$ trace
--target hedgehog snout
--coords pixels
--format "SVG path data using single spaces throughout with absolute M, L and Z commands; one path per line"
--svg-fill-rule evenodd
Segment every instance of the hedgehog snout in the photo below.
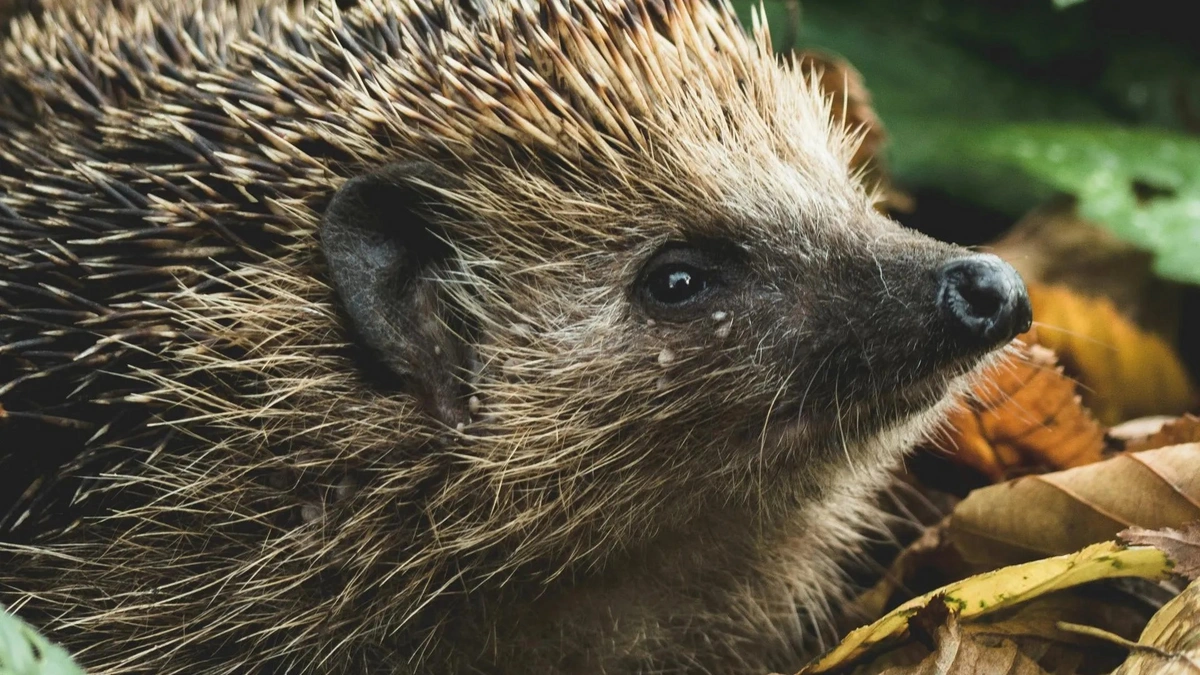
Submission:
M 940 269 L 937 301 L 951 333 L 965 348 L 988 349 L 1007 342 L 1030 328 L 1032 321 L 1032 311 L 1027 291 L 1023 281 L 1015 269 L 994 255 L 980 254 L 952 260 Z

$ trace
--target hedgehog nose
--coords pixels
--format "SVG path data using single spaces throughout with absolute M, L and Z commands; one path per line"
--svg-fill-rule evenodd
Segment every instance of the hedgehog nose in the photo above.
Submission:
M 1009 265 L 994 255 L 980 254 L 953 260 L 939 270 L 938 302 L 952 329 L 968 345 L 975 348 L 990 348 L 1006 342 L 1029 329 L 1032 321 L 1032 311 L 1026 287 L 1018 273 Z

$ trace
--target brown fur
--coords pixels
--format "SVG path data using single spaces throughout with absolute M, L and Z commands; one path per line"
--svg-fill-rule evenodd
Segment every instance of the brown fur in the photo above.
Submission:
M 288 10 L 282 3 L 157 0 L 119 11 L 87 3 L 19 20 L 0 52 L 0 401 L 7 423 L 0 460 L 6 494 L 20 495 L 5 512 L 0 599 L 71 647 L 95 673 L 760 673 L 797 667 L 839 595 L 841 560 L 855 549 L 886 471 L 929 426 L 979 357 L 942 358 L 918 277 L 957 251 L 907 232 L 878 215 L 848 167 L 855 134 L 831 124 L 826 100 L 790 63 L 776 62 L 763 27 L 746 37 L 727 8 L 701 0 L 554 0 L 476 5 L 448 0 L 364 1 L 344 12 L 330 5 Z M 434 189 L 459 213 L 440 222 L 454 249 L 450 261 L 427 272 L 436 283 L 430 306 L 452 308 L 474 329 L 468 422 L 445 426 L 355 350 L 325 277 L 315 234 L 328 199 L 345 180 L 398 160 L 427 161 L 455 180 Z M 744 309 L 678 327 L 647 320 L 626 292 L 641 263 L 664 242 L 693 236 L 737 240 L 763 287 Z

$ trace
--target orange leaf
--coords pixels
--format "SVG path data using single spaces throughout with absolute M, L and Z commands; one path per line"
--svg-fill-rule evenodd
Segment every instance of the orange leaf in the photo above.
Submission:
M 1159 337 L 1141 330 L 1121 315 L 1109 299 L 1083 297 L 1064 287 L 1031 283 L 1028 288 L 1036 323 L 1034 328 L 1023 336 L 1026 341 L 1042 345 L 1054 351 L 1068 374 L 1080 382 L 1084 402 L 1104 424 L 1115 424 L 1123 420 L 1153 414 L 1181 414 L 1196 404 L 1196 394 L 1187 372 L 1172 348 Z
M 1018 357 L 1008 356 L 984 372 L 963 406 L 949 416 L 948 444 L 941 446 L 955 451 L 955 459 L 980 471 L 994 480 L 1037 469 L 1060 469 L 1084 465 L 1100 460 L 1103 447 L 1103 430 L 1081 404 L 1073 381 L 1064 376 L 1051 351 L 1037 346 L 1022 347 Z

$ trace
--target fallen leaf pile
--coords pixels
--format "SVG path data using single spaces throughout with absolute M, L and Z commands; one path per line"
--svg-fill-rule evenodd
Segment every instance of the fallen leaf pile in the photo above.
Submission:
M 1057 197 L 1021 222 L 991 248 L 1023 272 L 1036 323 L 981 374 L 912 464 L 902 484 L 941 506 L 931 522 L 888 563 L 886 572 L 848 606 L 843 640 L 800 671 L 800 675 L 843 672 L 858 675 L 969 675 L 1200 674 L 1200 524 L 1200 425 L 1198 392 L 1171 340 L 1180 323 L 1177 287 L 1152 275 L 1152 256 L 1121 241 L 1077 215 L 1074 200 Z M 836 57 L 801 52 L 798 57 L 832 95 L 837 120 L 864 127 L 866 140 L 854 162 L 883 171 L 878 155 L 885 136 L 857 72 Z
M 1017 345 L 982 375 L 930 452 L 951 453 L 958 464 L 988 477 L 994 484 L 969 492 L 946 516 L 898 555 L 883 579 L 857 599 L 852 610 L 875 620 L 846 634 L 840 644 L 801 670 L 801 675 L 831 672 L 893 675 L 983 673 L 1173 673 L 1196 667 L 1200 620 L 1195 584 L 1173 599 L 1179 580 L 1200 577 L 1200 417 L 1132 421 L 1109 435 L 1081 401 L 1077 386 L 1044 345 Z M 904 601 L 906 592 L 932 575 L 946 579 L 944 584 Z M 1134 579 L 1133 593 L 1111 584 L 1114 579 Z
M 970 577 L 908 601 L 870 625 L 853 631 L 836 647 L 821 658 L 800 671 L 799 675 L 831 672 L 848 664 L 879 646 L 906 636 L 912 619 L 931 604 L 942 604 L 958 619 L 973 618 L 1000 611 L 1052 592 L 1099 580 L 1126 577 L 1166 580 L 1181 563 L 1191 564 L 1196 561 L 1176 561 L 1166 552 L 1150 546 L 1126 546 L 1115 541 L 1093 544 L 1075 553 L 1008 567 Z M 1191 536 L 1200 537 L 1200 530 L 1191 530 Z

